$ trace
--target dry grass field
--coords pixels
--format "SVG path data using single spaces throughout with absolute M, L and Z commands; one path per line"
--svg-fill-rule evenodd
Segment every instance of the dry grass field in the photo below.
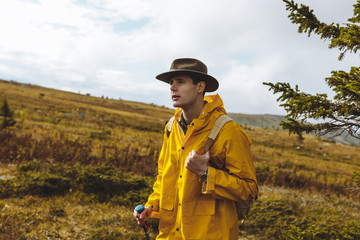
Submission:
M 96 97 L 14 82 L 0 80 L 0 101 L 6 100 L 13 111 L 16 125 L 0 130 L 0 239 L 144 239 L 144 234 L 132 218 L 132 210 L 137 204 L 145 202 L 155 178 L 157 166 L 157 159 L 161 146 L 165 122 L 170 118 L 174 110 L 155 105 Z M 252 149 L 260 188 L 259 198 L 255 203 L 247 220 L 239 229 L 239 237 L 243 239 L 360 239 L 360 193 L 353 190 L 360 178 L 354 173 L 360 171 L 360 154 L 359 147 L 344 145 L 313 136 L 305 136 L 304 143 L 298 144 L 297 137 L 280 130 L 244 127 L 253 141 Z M 152 238 L 156 236 L 158 220 L 152 218 L 149 222 Z

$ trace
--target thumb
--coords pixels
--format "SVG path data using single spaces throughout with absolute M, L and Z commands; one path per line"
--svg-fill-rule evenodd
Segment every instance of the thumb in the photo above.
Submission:
M 192 150 L 191 152 L 192 156 L 195 156 L 193 157 L 198 156 L 198 153 L 194 150 Z
M 206 158 L 210 158 L 210 151 L 208 150 L 203 156 Z

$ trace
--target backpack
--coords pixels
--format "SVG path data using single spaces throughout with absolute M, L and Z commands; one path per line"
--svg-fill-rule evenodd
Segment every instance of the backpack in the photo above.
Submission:
M 215 141 L 216 138 L 222 128 L 227 122 L 232 121 L 233 121 L 230 117 L 224 114 L 224 115 L 219 116 L 217 120 L 216 120 L 212 129 L 205 144 L 205 152 L 207 152 L 211 147 Z M 242 224 L 243 223 L 247 217 L 251 207 L 252 207 L 253 203 L 257 198 L 257 196 L 256 195 L 255 199 L 245 200 L 241 199 L 235 202 L 236 208 L 237 208 L 238 220 L 240 220 Z M 167 130 L 167 137 L 170 134 L 175 117 L 174 116 L 168 121 Z M 212 162 L 210 158 L 209 164 L 211 167 L 228 172 L 229 170 L 225 167 L 227 166 L 222 167 L 222 168 L 218 166 L 213 162 Z M 244 179 L 246 184 L 248 184 L 248 183 L 247 179 Z

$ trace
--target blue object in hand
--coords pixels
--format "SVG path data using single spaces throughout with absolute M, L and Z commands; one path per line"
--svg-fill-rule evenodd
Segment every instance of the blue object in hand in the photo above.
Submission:
M 143 230 L 144 228 L 146 239 L 149 240 L 150 240 L 149 235 L 150 228 L 147 226 L 145 222 L 142 225 Z M 144 211 L 145 207 L 142 205 L 137 205 L 134 210 L 140 213 L 142 213 Z
M 142 205 L 137 205 L 135 208 L 136 211 L 140 213 L 144 211 L 145 207 Z

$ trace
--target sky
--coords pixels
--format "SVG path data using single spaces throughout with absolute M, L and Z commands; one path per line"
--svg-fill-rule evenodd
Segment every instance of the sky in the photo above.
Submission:
M 343 61 L 338 61 L 339 49 L 328 49 L 329 42 L 322 40 L 317 36 L 297 33 L 298 27 L 289 20 L 285 5 L 282 0 L 185 0 L 179 1 L 165 0 L 12 0 L 0 0 L 0 79 L 9 80 L 95 96 L 149 103 L 172 108 L 169 85 L 155 79 L 156 74 L 168 71 L 173 60 L 177 58 L 187 57 L 196 58 L 204 62 L 208 68 L 208 73 L 219 81 L 220 87 L 215 93 L 220 94 L 227 112 L 254 114 L 273 114 L 282 115 L 286 113 L 276 100 L 279 96 L 273 94 L 262 82 L 288 82 L 293 86 L 298 85 L 300 90 L 311 94 L 326 93 L 333 97 L 333 93 L 326 84 L 325 78 L 330 77 L 333 70 L 349 71 L 352 66 L 359 66 L 359 55 L 348 53 Z M 344 24 L 353 14 L 354 0 L 295 0 L 310 7 L 321 22 Z

